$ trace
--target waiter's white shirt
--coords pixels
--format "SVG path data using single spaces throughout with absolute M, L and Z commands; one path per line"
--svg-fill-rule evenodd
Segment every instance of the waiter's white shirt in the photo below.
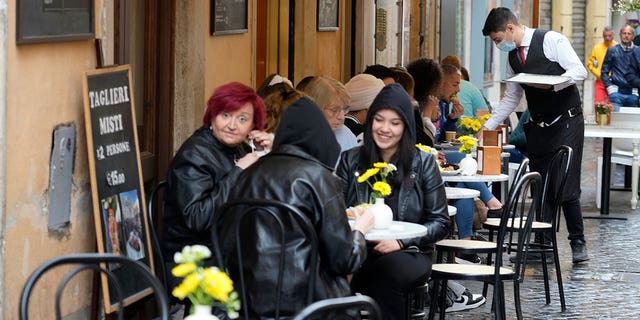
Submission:
M 549 31 L 544 35 L 543 46 L 543 50 L 545 57 L 551 61 L 556 62 L 567 71 L 561 75 L 570 77 L 571 81 L 554 87 L 554 91 L 558 91 L 574 84 L 587 78 L 587 73 L 586 69 L 572 47 L 568 39 L 563 35 L 554 31 Z M 498 124 L 502 123 L 515 109 L 518 105 L 522 97 L 524 90 L 520 84 L 513 82 L 507 82 L 505 94 L 499 104 L 493 112 L 491 118 L 485 123 L 485 127 L 492 130 L 496 128 Z M 521 46 L 525 46 L 524 53 L 526 58 L 535 29 L 529 28 L 525 26 L 525 31 Z M 507 64 L 506 75 L 507 79 L 514 76 L 514 72 L 507 58 Z

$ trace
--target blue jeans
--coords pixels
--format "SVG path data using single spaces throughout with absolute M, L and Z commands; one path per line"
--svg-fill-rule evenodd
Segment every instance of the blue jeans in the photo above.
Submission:
M 614 107 L 614 112 L 618 112 L 621 106 L 622 107 L 637 107 L 638 105 L 638 96 L 631 94 L 624 94 L 617 92 L 615 93 L 610 94 L 609 98 Z
M 510 152 L 509 162 L 514 163 L 520 163 L 527 157 L 521 151 L 516 148 L 512 149 L 507 150 Z
M 455 217 L 458 231 L 458 237 L 460 239 L 472 236 L 473 232 L 474 208 L 475 210 L 474 201 L 475 200 L 467 198 L 468 199 L 459 199 L 455 201 L 455 206 L 457 210 L 457 213 Z M 480 191 L 480 199 L 486 203 L 493 197 L 493 195 L 485 183 L 481 182 L 458 182 L 456 187 L 472 189 Z
M 457 213 L 455 217 L 458 231 L 458 238 L 464 238 L 472 236 L 473 232 L 473 226 L 474 210 L 475 208 L 473 199 L 457 199 L 454 205 L 457 209 Z M 485 183 L 481 182 L 459 182 L 455 187 L 467 188 L 480 191 L 480 199 L 486 203 L 493 197 L 493 195 Z M 457 163 L 466 155 L 456 151 L 451 151 L 444 153 L 448 163 Z

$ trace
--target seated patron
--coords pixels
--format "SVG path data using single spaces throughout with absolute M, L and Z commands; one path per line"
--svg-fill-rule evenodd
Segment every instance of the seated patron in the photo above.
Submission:
M 418 113 L 416 116 L 416 122 L 423 120 L 418 125 L 419 129 L 417 132 L 417 142 L 429 146 L 434 146 L 437 130 L 434 122 L 439 123 L 439 93 L 443 76 L 440 66 L 436 61 L 426 58 L 419 58 L 409 63 L 407 70 L 413 78 L 415 83 L 413 96 L 418 104 Z M 421 135 L 420 131 L 424 132 Z
M 179 283 L 179 279 L 173 277 L 169 272 L 175 265 L 173 258 L 175 252 L 181 251 L 184 246 L 198 244 L 212 248 L 211 233 L 212 220 L 218 209 L 227 201 L 227 197 L 241 172 L 259 159 L 256 153 L 252 153 L 245 142 L 246 138 L 253 139 L 254 143 L 267 148 L 271 148 L 271 135 L 257 130 L 263 127 L 265 116 L 264 103 L 251 87 L 238 83 L 230 83 L 217 88 L 208 101 L 202 127 L 198 129 L 185 141 L 172 160 L 167 175 L 167 186 L 164 197 L 165 207 L 163 220 L 164 224 L 163 238 L 161 243 L 169 280 L 168 291 Z
M 350 97 L 344 85 L 338 81 L 330 77 L 324 76 L 316 76 L 310 80 L 303 90 L 317 105 L 323 112 L 331 127 L 341 147 L 341 151 L 349 150 L 357 145 L 357 140 L 355 135 L 344 125 L 345 117 L 349 109 Z
M 271 133 L 275 133 L 281 117 L 285 110 L 294 102 L 304 96 L 302 92 L 289 87 L 281 87 L 281 88 L 267 96 L 264 100 L 266 111 L 265 126 L 264 131 Z
M 373 214 L 367 210 L 356 216 L 353 232 L 348 224 L 341 182 L 332 172 L 339 155 L 340 147 L 330 127 L 317 106 L 307 98 L 301 98 L 289 106 L 284 112 L 276 132 L 272 151 L 240 174 L 230 195 L 229 200 L 246 198 L 269 199 L 285 202 L 297 208 L 306 215 L 315 228 L 318 240 L 319 265 L 314 276 L 316 281 L 313 301 L 352 295 L 346 276 L 357 271 L 367 256 L 364 234 L 373 226 Z M 251 315 L 261 319 L 275 316 L 275 298 L 273 294 L 278 281 L 278 270 L 279 250 L 273 249 L 273 243 L 279 243 L 268 234 L 274 227 L 266 223 L 262 224 L 258 221 L 254 224 L 243 226 L 245 240 L 242 244 L 244 256 L 243 264 L 250 267 L 245 270 L 245 275 L 248 301 L 243 301 L 243 307 L 249 307 Z M 285 275 L 283 281 L 280 316 L 290 316 L 305 307 L 308 288 L 310 246 L 303 231 L 287 233 L 285 256 Z M 224 257 L 226 257 L 232 279 L 239 284 L 239 278 L 234 244 L 235 234 L 232 214 L 225 216 L 220 232 Z
M 428 230 L 426 235 L 412 239 L 369 241 L 369 254 L 362 268 L 354 274 L 351 284 L 354 291 L 370 296 L 380 305 L 385 319 L 407 319 L 403 293 L 419 284 L 424 284 L 429 277 L 431 270 L 431 255 L 433 244 L 447 236 L 451 229 L 444 186 L 434 155 L 418 150 L 415 145 L 416 128 L 411 99 L 400 84 L 390 84 L 383 88 L 373 102 L 367 114 L 363 145 L 343 153 L 336 173 L 344 182 L 343 190 L 347 206 L 353 206 L 370 202 L 371 190 L 366 183 L 358 183 L 356 173 L 362 174 L 376 162 L 385 162 L 394 164 L 398 171 L 387 179 L 391 186 L 391 195 L 386 197 L 385 201 L 393 211 L 393 219 L 424 225 Z
M 383 81 L 369 74 L 358 74 L 349 80 L 345 85 L 346 90 L 350 96 L 349 111 L 345 118 L 344 125 L 349 128 L 356 137 L 359 145 L 362 141 L 365 120 L 367 112 L 372 101 L 384 86 Z

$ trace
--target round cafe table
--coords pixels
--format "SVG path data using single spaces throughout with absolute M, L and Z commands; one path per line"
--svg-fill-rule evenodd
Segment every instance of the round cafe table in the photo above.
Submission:
M 427 228 L 423 225 L 401 221 L 393 221 L 389 227 L 384 229 L 372 229 L 365 234 L 365 240 L 388 240 L 409 239 L 424 236 L 427 232 Z M 349 219 L 350 226 L 353 227 L 354 221 Z
M 459 199 L 474 198 L 480 196 L 480 191 L 472 189 L 465 188 L 451 187 L 445 187 L 446 197 L 450 200 L 455 199 Z
M 503 202 L 508 193 L 508 187 L 509 175 L 505 174 L 491 175 L 476 174 L 474 175 L 443 175 L 442 177 L 443 181 L 448 182 L 483 182 L 487 183 L 492 182 L 497 182 L 501 183 L 501 190 L 500 198 Z M 448 198 L 449 199 L 455 199 L 453 198 Z
M 509 180 L 509 176 L 507 174 L 489 175 L 478 174 L 472 175 L 461 175 L 443 175 L 442 180 L 446 182 L 504 182 Z

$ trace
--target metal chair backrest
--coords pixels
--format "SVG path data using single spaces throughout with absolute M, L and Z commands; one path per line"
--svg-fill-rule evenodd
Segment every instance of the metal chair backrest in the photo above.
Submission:
M 161 283 L 155 278 L 146 265 L 122 255 L 93 253 L 85 253 L 81 254 L 73 254 L 61 256 L 48 260 L 37 268 L 31 275 L 26 282 L 21 295 L 20 301 L 19 320 L 28 320 L 28 310 L 31 293 L 38 280 L 48 271 L 56 267 L 63 265 L 78 265 L 77 267 L 70 270 L 63 278 L 56 292 L 55 299 L 55 319 L 62 319 L 60 302 L 64 288 L 73 277 L 82 271 L 89 269 L 100 272 L 106 275 L 115 292 L 119 306 L 118 310 L 122 310 L 124 298 L 122 294 L 123 290 L 116 276 L 108 269 L 107 264 L 112 263 L 123 265 L 138 273 L 145 278 L 155 293 L 155 296 L 160 314 L 160 319 L 169 320 L 169 315 L 168 300 L 163 287 Z M 117 319 L 122 320 L 124 312 L 120 311 Z
M 514 176 L 513 181 L 514 185 L 517 180 L 518 180 L 527 172 L 529 163 L 529 158 L 524 158 L 521 162 Z
M 151 244 L 154 251 L 154 267 L 157 275 L 168 293 L 166 286 L 167 286 L 167 275 L 166 273 L 164 259 L 161 248 L 154 218 L 154 213 L 157 217 L 159 213 L 161 216 L 163 212 L 159 212 L 156 208 L 164 208 L 164 202 L 163 198 L 166 187 L 166 181 L 161 181 L 154 187 L 152 189 L 148 197 L 147 212 L 149 224 L 149 231 L 151 240 Z M 159 215 L 158 219 L 163 219 Z
M 307 320 L 330 319 L 339 320 L 356 319 L 360 319 L 360 311 L 363 310 L 367 311 L 367 319 L 372 320 L 381 320 L 382 318 L 380 309 L 377 303 L 370 297 L 363 295 L 352 296 L 328 299 L 318 301 L 306 307 L 297 314 L 292 320 Z
M 523 277 L 524 269 L 521 268 L 523 262 L 523 258 L 527 253 L 531 232 L 532 223 L 538 215 L 541 205 L 541 198 L 542 180 L 541 175 L 537 172 L 530 172 L 525 174 L 518 180 L 514 184 L 509 193 L 507 200 L 503 205 L 503 211 L 497 237 L 498 248 L 502 248 L 506 245 L 510 245 L 514 231 L 517 231 L 517 240 L 516 259 L 513 267 L 514 273 L 519 275 L 521 280 Z M 504 250 L 497 250 L 496 255 L 495 271 L 496 283 L 498 283 L 500 273 L 499 270 L 502 264 L 502 258 Z M 509 234 L 509 240 L 506 241 L 507 234 Z M 531 201 L 528 200 L 531 194 Z
M 227 271 L 235 282 L 241 284 L 239 289 L 242 301 L 244 317 L 249 320 L 249 307 L 254 305 L 249 297 L 244 268 L 256 269 L 262 266 L 245 266 L 244 262 L 246 258 L 256 258 L 252 256 L 244 256 L 254 254 L 243 252 L 243 241 L 264 241 L 264 238 L 278 243 L 278 247 L 269 249 L 279 252 L 277 283 L 271 296 L 274 300 L 275 319 L 279 319 L 280 315 L 282 292 L 286 264 L 298 264 L 306 258 L 298 257 L 286 257 L 285 252 L 288 238 L 291 233 L 303 232 L 310 249 L 309 260 L 308 289 L 306 297 L 299 297 L 304 301 L 304 305 L 310 305 L 314 300 L 315 283 L 318 265 L 318 241 L 314 226 L 306 215 L 296 208 L 286 203 L 280 201 L 263 199 L 236 199 L 225 204 L 214 218 L 212 230 L 212 240 L 216 262 L 219 267 Z M 235 263 L 237 267 L 232 268 L 230 259 L 234 253 L 224 252 L 228 255 L 223 257 L 222 249 L 225 243 L 231 243 L 235 251 Z M 269 229 L 260 229 L 259 235 L 254 226 L 258 223 L 271 225 Z M 233 232 L 224 243 L 226 235 L 220 234 L 223 229 Z M 249 235 L 257 237 L 256 239 L 247 239 Z M 265 290 L 264 286 L 258 290 Z
M 562 204 L 564 191 L 567 178 L 571 167 L 571 163 L 573 156 L 573 151 L 571 147 L 564 145 L 557 149 L 548 166 L 544 179 L 544 184 L 542 192 L 542 205 L 541 214 L 538 218 L 538 221 L 544 221 L 553 223 L 554 229 L 559 232 L 560 221 L 560 211 Z

